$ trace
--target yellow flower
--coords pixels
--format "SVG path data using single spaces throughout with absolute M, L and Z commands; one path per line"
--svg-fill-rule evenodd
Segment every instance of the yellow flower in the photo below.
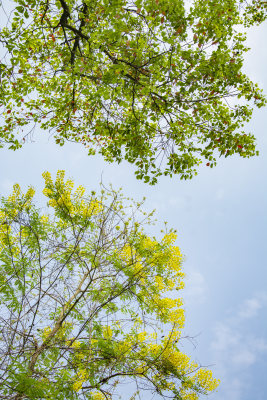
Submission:
M 106 398 L 101 392 L 97 391 L 98 392 L 92 392 L 91 394 L 91 398 L 94 400 L 106 400 Z
M 49 219 L 48 215 L 43 215 L 40 217 L 40 221 L 45 224 L 46 223 L 48 223 Z
M 79 381 L 76 381 L 73 385 L 73 390 L 77 392 L 82 388 L 82 386 L 83 382 L 82 382 L 78 380 Z
M 81 389 L 83 384 L 88 378 L 88 374 L 86 370 L 85 369 L 81 369 L 78 373 L 77 375 L 77 379 L 73 385 L 73 390 L 77 392 Z
M 201 387 L 207 391 L 212 391 L 217 388 L 219 384 L 219 380 L 213 378 L 212 373 L 210 370 L 207 370 L 202 368 L 198 370 L 194 377 L 194 378 Z
M 163 278 L 160 276 L 155 276 L 155 282 L 158 289 L 158 290 L 162 291 L 165 287 L 165 285 L 163 281 Z
M 43 339 L 47 338 L 50 334 L 52 331 L 51 327 L 45 327 L 42 333 L 42 335 Z
M 79 197 L 82 197 L 83 196 L 85 192 L 85 188 L 84 187 L 80 185 L 81 186 L 78 186 L 74 194 Z
M 184 311 L 183 309 L 179 309 L 178 307 L 178 309 L 170 311 L 169 314 L 168 318 L 169 322 L 171 322 L 179 324 L 180 327 L 183 327 L 184 325 L 185 320 Z
M 180 395 L 181 395 L 181 399 L 184 400 L 198 400 L 198 398 L 199 398 L 197 394 L 193 392 L 189 393 L 184 392 L 186 391 L 181 390 Z
M 30 187 L 27 191 L 25 195 L 25 198 L 30 199 L 32 199 L 33 195 L 34 197 L 35 191 L 33 187 Z
M 141 332 L 137 334 L 137 338 L 138 342 L 142 342 L 141 343 L 145 341 L 147 337 L 147 332 Z
M 112 336 L 112 329 L 108 326 L 104 328 L 103 331 L 103 335 L 105 339 L 110 339 Z

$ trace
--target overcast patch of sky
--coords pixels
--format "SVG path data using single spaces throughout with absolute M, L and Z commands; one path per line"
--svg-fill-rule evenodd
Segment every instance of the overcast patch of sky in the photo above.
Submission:
M 15 152 L 0 149 L 0 194 L 8 194 L 13 183 L 18 182 L 23 186 L 32 185 L 39 189 L 37 197 L 42 204 L 41 189 L 43 185 L 41 174 L 44 170 L 48 170 L 54 175 L 58 169 L 65 169 L 67 175 L 73 177 L 77 184 L 83 184 L 90 190 L 96 189 L 101 178 L 107 185 L 110 181 L 116 189 L 122 185 L 124 193 L 138 200 L 145 195 L 147 199 L 146 207 L 150 210 L 156 208 L 159 222 L 154 229 L 158 234 L 166 219 L 170 226 L 178 230 L 178 243 L 185 256 L 184 269 L 187 275 L 186 282 L 187 286 L 184 292 L 186 315 L 185 335 L 195 336 L 196 348 L 189 343 L 185 344 L 196 359 L 206 365 L 216 364 L 213 368 L 222 382 L 218 392 L 210 396 L 210 400 L 262 400 L 266 398 L 267 382 L 263 378 L 266 371 L 266 317 L 266 306 L 265 299 L 267 285 L 266 258 L 267 216 L 266 212 L 267 196 L 266 178 L 267 162 L 266 109 L 256 110 L 253 119 L 248 128 L 256 135 L 261 156 L 251 159 L 241 159 L 237 157 L 220 161 L 218 166 L 212 170 L 203 166 L 197 177 L 190 181 L 182 182 L 175 178 L 162 178 L 157 186 L 150 187 L 135 179 L 133 167 L 125 163 L 118 166 L 104 163 L 100 157 L 87 157 L 85 149 L 75 144 L 68 144 L 63 147 L 56 146 L 46 132 L 38 132 L 34 137 L 35 142 L 26 144 L 24 148 Z M 249 36 L 249 44 L 252 49 L 247 57 L 246 68 L 251 77 L 267 90 L 266 74 L 267 56 L 265 43 L 267 35 L 267 25 L 252 30 Z

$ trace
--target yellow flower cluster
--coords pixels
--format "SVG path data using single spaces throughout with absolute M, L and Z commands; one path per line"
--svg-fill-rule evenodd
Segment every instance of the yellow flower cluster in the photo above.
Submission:
M 137 334 L 137 341 L 140 343 L 144 342 L 147 338 L 148 334 L 147 336 L 147 332 L 141 332 Z
M 135 373 L 138 374 L 142 374 L 147 370 L 147 366 L 145 362 L 141 362 L 140 365 L 138 365 L 135 369 Z
M 143 244 L 142 242 L 143 247 L 149 250 L 154 250 L 157 245 L 157 241 L 154 240 L 147 236 L 146 235 L 143 239 Z
M 136 250 L 127 243 L 123 246 L 123 247 L 118 253 L 119 257 L 129 266 L 134 274 L 137 275 L 144 277 L 147 275 L 146 269 L 142 263 L 141 257 L 137 254 Z
M 169 362 L 181 373 L 188 373 L 192 372 L 196 368 L 196 364 L 191 362 L 190 361 L 190 357 L 180 351 L 177 350 L 172 347 L 172 349 L 169 345 L 164 352 L 163 357 Z
M 176 272 L 176 276 L 184 277 L 184 273 L 181 272 L 181 266 L 182 256 L 180 252 L 180 249 L 176 246 L 172 246 L 171 251 L 171 256 L 167 262 L 166 265 L 169 269 Z
M 106 326 L 108 327 L 104 327 L 103 331 L 103 335 L 105 339 L 111 339 L 112 335 L 112 328 L 111 330 L 110 326 Z
M 180 328 L 184 326 L 185 318 L 184 311 L 181 307 L 183 303 L 181 298 L 175 299 L 167 297 L 161 297 L 160 290 L 159 293 L 156 293 L 147 298 L 147 304 L 150 304 L 153 309 L 161 318 L 163 322 L 169 322 L 178 324 Z
M 40 217 L 40 221 L 44 224 L 48 223 L 49 222 L 49 218 L 48 215 L 43 215 Z
M 27 191 L 25 195 L 25 198 L 28 199 L 32 199 L 35 193 L 35 192 L 34 188 L 30 187 Z
M 13 203 L 13 210 L 9 209 L 8 213 L 9 217 L 14 218 L 15 218 L 19 211 L 20 210 L 25 209 L 29 209 L 31 205 L 32 199 L 35 193 L 35 190 L 31 187 L 29 187 L 29 188 L 25 194 L 23 194 L 19 185 L 20 184 L 15 184 L 13 187 L 13 191 L 11 195 L 7 199 L 9 203 Z
M 144 237 L 142 241 L 143 248 L 147 250 L 151 250 L 151 255 L 152 259 L 149 262 L 150 266 L 155 266 L 160 267 L 161 265 L 164 269 L 164 277 L 158 274 L 154 278 L 156 288 L 161 292 L 165 292 L 171 290 L 175 287 L 178 289 L 183 289 L 183 282 L 180 280 L 184 277 L 184 273 L 181 271 L 182 257 L 179 247 L 173 245 L 174 241 L 176 240 L 177 236 L 174 232 L 170 232 L 163 237 L 160 248 L 159 247 L 159 243 L 155 240 L 148 237 Z
M 104 394 L 99 391 L 95 391 L 91 393 L 90 392 L 91 398 L 93 400 L 106 400 L 106 398 Z
M 42 334 L 42 338 L 45 339 L 49 336 L 52 331 L 51 327 L 45 327 L 43 330 Z
M 173 244 L 177 238 L 177 237 L 176 233 L 172 232 L 171 232 L 163 236 L 162 243 L 166 245 L 167 245 L 166 254 L 167 255 L 168 253 L 168 258 L 166 262 L 166 265 L 170 270 L 178 272 L 178 276 L 179 276 L 183 277 L 184 275 L 181 271 L 181 265 L 183 257 L 178 246 L 174 246 Z
M 74 382 L 73 386 L 73 390 L 77 392 L 82 388 L 84 382 L 87 381 L 88 377 L 88 374 L 86 370 L 85 369 L 81 369 L 78 373 L 76 377 L 78 379 Z
M 74 182 L 69 179 L 64 182 L 65 172 L 64 170 L 58 170 L 55 182 L 53 183 L 51 176 L 49 172 L 44 172 L 43 176 L 45 180 L 45 188 L 43 191 L 44 195 L 49 198 L 48 204 L 56 209 L 60 209 L 66 212 L 72 216 L 78 215 L 88 219 L 90 216 L 98 214 L 103 208 L 103 205 L 97 200 L 93 199 L 89 202 L 84 200 L 83 196 L 85 192 L 85 188 L 83 186 L 79 186 L 73 194 L 73 190 Z
M 167 382 L 166 387 L 168 388 L 166 389 L 173 390 L 175 389 L 175 384 L 172 382 Z
M 194 379 L 201 387 L 207 391 L 211 391 L 215 390 L 218 386 L 219 384 L 219 380 L 213 378 L 212 373 L 210 370 L 205 370 L 207 369 L 200 368 L 197 372 L 194 377 Z
M 129 341 L 122 341 L 118 343 L 117 344 L 118 354 L 125 356 L 131 349 L 132 345 L 133 344 Z
M 155 356 L 156 355 L 162 350 L 161 346 L 155 343 L 151 343 L 146 346 L 146 349 L 141 349 L 143 350 L 142 352 L 143 354 L 145 350 L 145 354 L 144 355 L 148 353 L 149 353 Z
M 215 390 L 218 386 L 220 382 L 220 381 L 212 377 L 212 372 L 203 368 L 200 368 L 188 381 L 183 383 L 182 385 L 182 389 L 180 391 L 181 398 L 184 400 L 198 400 L 199 397 L 198 394 L 193 391 L 193 386 L 195 385 L 199 386 L 203 390 L 204 390 L 206 394 Z
M 166 287 L 166 286 L 164 282 L 162 277 L 160 276 L 155 276 L 155 283 L 158 289 L 158 290 L 162 291 L 167 288 Z
M 143 276 L 147 275 L 144 272 L 144 267 L 141 262 L 135 262 L 133 265 L 133 270 L 134 274 L 139 274 L 142 270 L 142 276 Z
M 179 308 L 174 310 L 173 310 L 169 312 L 168 319 L 168 321 L 174 323 L 178 324 L 180 328 L 184 327 L 185 319 L 184 310 Z
M 157 336 L 155 332 L 149 334 L 145 331 L 140 332 L 133 332 L 125 336 L 123 340 L 114 342 L 116 347 L 117 357 L 124 357 L 131 353 L 133 346 L 135 349 L 139 348 L 139 351 L 135 350 L 135 353 L 143 357 L 151 352 L 152 347 L 154 344 L 150 342 L 156 340 Z M 155 343 L 155 349 L 159 348 Z
M 20 197 L 21 193 L 21 189 L 19 185 L 20 184 L 16 184 L 14 185 L 13 186 L 13 190 L 12 194 L 8 197 L 8 201 L 10 202 L 14 202 Z
M 93 337 L 90 341 L 91 346 L 95 346 L 98 342 L 98 340 L 97 339 L 93 339 Z
M 174 299 L 168 298 L 164 297 L 166 298 L 157 298 L 156 301 L 157 306 L 161 309 L 166 311 L 170 309 L 175 307 L 176 305 L 176 301 Z
M 189 392 L 189 393 L 186 391 L 185 390 L 181 390 L 180 393 L 181 399 L 184 400 L 198 400 L 199 396 L 194 392 Z
M 65 338 L 66 332 L 69 328 L 73 326 L 73 324 L 69 322 L 64 321 L 58 331 L 56 332 L 55 337 L 56 338 L 61 340 Z M 45 327 L 42 332 L 42 338 L 45 339 L 49 336 L 52 331 L 52 329 L 49 325 L 48 327 Z M 65 342 L 67 343 L 70 342 L 69 340 Z
M 85 192 L 85 188 L 84 187 L 80 185 L 80 187 L 79 185 L 74 193 L 74 197 L 75 196 L 80 198 L 81 196 L 82 198 Z
M 67 340 L 66 343 L 67 345 L 73 348 L 79 348 L 81 343 L 80 341 L 76 340 L 72 342 L 72 340 Z
M 123 259 L 124 259 L 126 263 L 131 263 L 134 259 L 134 257 L 136 253 L 134 249 L 127 243 L 123 246 L 123 248 L 118 251 L 118 255 Z
M 175 242 L 177 238 L 177 234 L 173 232 L 171 232 L 169 233 L 164 235 L 163 239 L 161 240 L 166 244 L 171 245 Z

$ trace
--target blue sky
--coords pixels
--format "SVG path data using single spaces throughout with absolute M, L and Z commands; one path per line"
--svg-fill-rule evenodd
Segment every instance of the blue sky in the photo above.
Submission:
M 165 221 L 179 232 L 177 243 L 185 256 L 184 269 L 186 273 L 186 288 L 182 294 L 184 299 L 187 320 L 184 334 L 194 337 L 195 348 L 188 340 L 183 343 L 185 347 L 197 361 L 212 368 L 218 378 L 222 381 L 218 391 L 210 396 L 210 400 L 266 400 L 267 384 L 266 374 L 267 368 L 267 230 L 267 187 L 266 183 L 267 167 L 267 109 L 255 110 L 254 117 L 246 129 L 256 134 L 260 156 L 253 159 L 243 159 L 236 157 L 220 161 L 218 166 L 212 170 L 204 166 L 200 170 L 199 175 L 190 181 L 181 181 L 177 178 L 162 178 L 157 186 L 150 187 L 135 179 L 133 168 L 124 162 L 119 166 L 104 163 L 100 157 L 88 157 L 84 149 L 75 144 L 68 144 L 61 148 L 53 143 L 53 138 L 44 132 L 36 132 L 33 143 L 28 143 L 20 150 L 16 152 L 0 149 L 0 191 L 2 195 L 8 194 L 14 182 L 19 182 L 22 186 L 33 185 L 40 191 L 37 197 L 41 198 L 42 179 L 41 175 L 44 170 L 49 170 L 53 175 L 59 169 L 65 169 L 67 175 L 72 177 L 77 184 L 83 184 L 90 190 L 97 189 L 101 176 L 105 184 L 112 183 L 114 188 L 123 187 L 124 193 L 137 200 L 146 195 L 146 209 L 156 209 L 156 215 L 159 222 L 155 229 L 158 234 Z M 267 78 L 266 74 L 267 56 L 266 44 L 267 24 L 249 31 L 248 44 L 252 49 L 247 56 L 245 69 L 251 78 L 259 83 L 267 94 Z

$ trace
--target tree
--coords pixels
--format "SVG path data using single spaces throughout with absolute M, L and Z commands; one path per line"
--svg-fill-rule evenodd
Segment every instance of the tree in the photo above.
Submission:
M 99 151 L 108 162 L 119 162 L 123 159 L 136 165 L 136 177 L 154 185 L 159 176 L 177 174 L 186 180 L 196 174 L 198 165 L 205 161 L 207 166 L 214 167 L 217 157 L 238 154 L 242 157 L 249 157 L 257 154 L 254 136 L 243 131 L 243 126 L 252 116 L 251 101 L 258 107 L 265 105 L 266 101 L 260 89 L 242 72 L 243 56 L 248 49 L 244 43 L 246 35 L 240 32 L 241 28 L 261 23 L 266 17 L 266 2 L 261 0 L 198 0 L 192 1 L 172 0 L 50 0 L 14 0 L 14 8 L 0 34 L 0 41 L 6 53 L 1 62 L 1 99 L 3 124 L 0 129 L 2 147 L 7 143 L 12 150 L 20 147 L 37 124 L 53 133 L 60 146 L 67 140 L 83 143 L 88 149 L 89 155 Z
M 89 197 L 84 197 L 84 188 L 80 186 L 74 191 L 72 180 L 64 181 L 64 171 L 59 171 L 54 182 L 48 172 L 44 173 L 45 187 L 43 192 L 48 199 L 49 210 L 45 213 L 33 204 L 34 189 L 30 187 L 24 195 L 19 186 L 15 184 L 12 195 L 3 199 L 0 211 L 0 277 L 1 281 L 0 300 L 1 307 L 0 328 L 0 398 L 9 399 L 89 399 L 100 400 L 117 398 L 121 385 L 127 383 L 127 398 L 135 399 L 144 390 L 149 390 L 164 398 L 192 400 L 215 389 L 219 382 L 212 377 L 211 372 L 191 361 L 189 357 L 178 349 L 184 320 L 181 298 L 177 298 L 177 293 L 183 286 L 182 257 L 178 247 L 174 245 L 176 236 L 174 231 L 166 231 L 161 241 L 144 233 L 144 223 L 151 224 L 151 216 L 141 211 L 142 204 L 126 203 L 121 194 L 111 190 L 103 190 L 98 198 L 93 191 Z

